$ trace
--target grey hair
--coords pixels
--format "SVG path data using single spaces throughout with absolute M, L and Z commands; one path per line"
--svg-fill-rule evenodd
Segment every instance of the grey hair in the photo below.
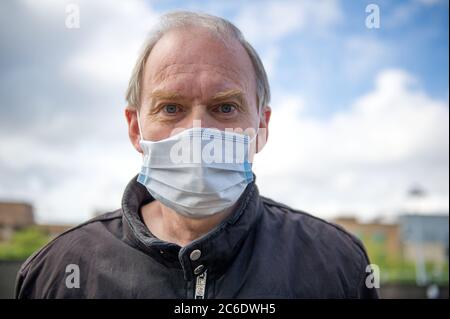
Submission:
M 234 25 L 225 19 L 208 14 L 185 11 L 176 11 L 161 16 L 158 23 L 151 31 L 137 60 L 131 76 L 126 94 L 126 99 L 129 106 L 139 108 L 141 103 L 142 78 L 146 61 L 151 51 L 157 42 L 164 34 L 173 29 L 191 26 L 203 27 L 209 30 L 222 39 L 229 36 L 239 41 L 248 54 L 253 65 L 256 77 L 257 99 L 258 107 L 259 111 L 270 103 L 270 89 L 267 75 L 262 62 L 255 49 L 245 39 L 241 31 Z

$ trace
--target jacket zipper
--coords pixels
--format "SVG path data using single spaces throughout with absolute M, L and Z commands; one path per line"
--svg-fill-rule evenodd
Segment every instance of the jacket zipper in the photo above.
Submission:
M 195 299 L 205 299 L 206 286 L 207 272 L 206 270 L 205 272 L 204 272 L 196 277 L 195 290 L 194 300 Z

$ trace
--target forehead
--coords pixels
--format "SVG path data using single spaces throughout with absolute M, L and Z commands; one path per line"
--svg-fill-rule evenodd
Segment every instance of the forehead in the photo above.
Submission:
M 190 28 L 172 30 L 165 34 L 155 45 L 149 55 L 144 69 L 143 92 L 152 90 L 162 85 L 171 87 L 175 89 L 182 87 L 191 87 L 198 84 L 202 86 L 201 90 L 239 89 L 247 93 L 256 95 L 256 80 L 251 60 L 243 46 L 237 40 L 229 38 L 222 39 L 203 28 Z

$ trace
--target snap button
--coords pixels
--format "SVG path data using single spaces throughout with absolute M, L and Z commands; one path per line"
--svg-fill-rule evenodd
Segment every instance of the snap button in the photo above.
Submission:
M 193 261 L 195 261 L 199 259 L 201 255 L 201 251 L 197 249 L 196 249 L 192 251 L 190 255 L 190 259 Z
M 197 275 L 201 273 L 204 269 L 204 266 L 202 265 L 197 266 L 194 270 L 194 274 Z

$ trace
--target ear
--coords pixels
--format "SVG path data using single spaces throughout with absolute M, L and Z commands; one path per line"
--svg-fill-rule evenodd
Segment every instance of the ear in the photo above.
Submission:
M 270 106 L 265 106 L 262 108 L 262 112 L 259 121 L 259 130 L 257 139 L 256 152 L 257 153 L 259 153 L 264 147 L 267 142 L 269 134 L 269 130 L 268 129 L 269 123 L 271 116 L 271 110 Z
M 140 135 L 139 128 L 137 120 L 137 110 L 135 107 L 127 106 L 125 109 L 125 116 L 127 121 L 128 127 L 128 132 L 131 143 L 138 152 L 143 153 L 142 148 L 141 148 L 139 143 L 140 139 Z

